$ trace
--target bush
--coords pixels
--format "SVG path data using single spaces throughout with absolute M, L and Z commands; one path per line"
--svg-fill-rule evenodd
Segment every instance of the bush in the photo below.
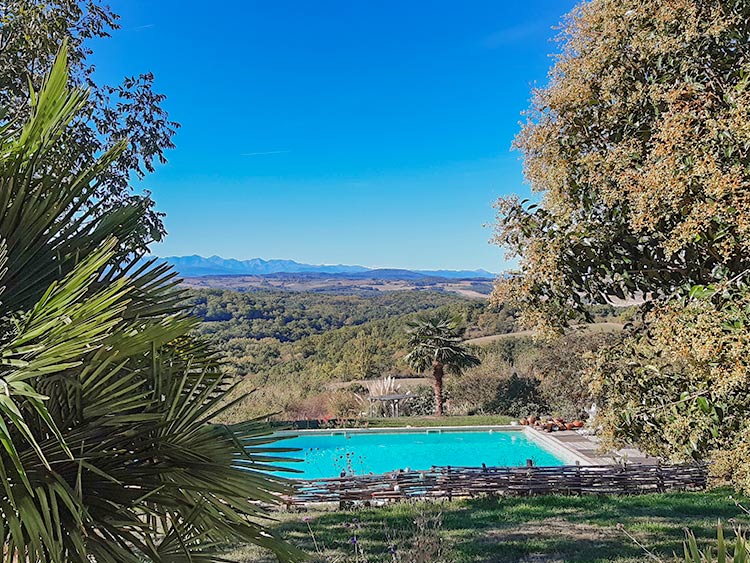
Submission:
M 285 410 L 285 416 L 293 421 L 298 420 L 327 420 L 335 417 L 331 409 L 329 398 L 323 394 L 319 394 L 296 401 L 288 405 Z
M 412 390 L 415 397 L 404 402 L 401 411 L 404 416 L 433 416 L 435 413 L 435 406 L 434 391 L 432 387 L 426 386 L 419 386 Z
M 451 411 L 455 411 L 459 405 L 466 405 L 464 414 L 496 414 L 493 408 L 497 400 L 501 385 L 501 378 L 497 376 L 471 372 L 466 374 L 462 377 L 450 379 L 447 384 L 447 390 L 450 397 Z
M 515 373 L 509 374 L 493 375 L 471 372 L 461 378 L 451 380 L 448 386 L 453 414 L 500 414 L 519 417 L 548 411 L 548 406 L 540 392 L 540 384 L 538 380 Z
M 530 373 L 540 381 L 539 390 L 544 403 L 550 406 L 550 414 L 569 420 L 584 418 L 586 408 L 594 401 L 584 374 L 593 364 L 593 353 L 605 345 L 618 338 L 614 334 L 573 334 L 554 340 L 542 346 L 534 356 L 530 368 Z
M 339 418 L 359 418 L 362 413 L 363 407 L 361 402 L 353 392 L 345 389 L 341 389 L 331 393 L 329 397 L 329 407 L 328 409 L 333 416 Z
M 544 412 L 549 412 L 549 407 L 542 397 L 539 387 L 539 380 L 529 377 L 521 376 L 514 372 L 510 377 L 501 381 L 495 402 L 491 406 L 491 414 L 504 414 L 516 417 L 521 417 Z

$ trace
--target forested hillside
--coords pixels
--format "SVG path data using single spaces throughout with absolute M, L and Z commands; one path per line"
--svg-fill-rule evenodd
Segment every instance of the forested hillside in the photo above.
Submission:
M 219 290 L 194 290 L 191 297 L 194 313 L 204 320 L 198 329 L 224 353 L 227 370 L 243 379 L 237 393 L 253 391 L 231 414 L 233 420 L 280 411 L 287 418 L 320 416 L 322 407 L 315 398 L 326 390 L 326 385 L 334 381 L 348 381 L 408 373 L 408 367 L 401 361 L 405 352 L 404 325 L 407 320 L 422 311 L 446 308 L 465 317 L 472 336 L 512 332 L 514 328 L 513 315 L 506 311 L 490 309 L 485 301 L 444 292 L 410 291 L 385 292 L 365 295 L 338 295 L 303 292 L 272 291 L 242 292 Z
M 269 291 L 240 292 L 216 289 L 194 291 L 191 301 L 195 312 L 204 322 L 201 327 L 201 332 L 224 341 L 234 338 L 250 337 L 255 340 L 270 338 L 283 342 L 292 342 L 313 335 L 349 326 L 356 326 L 376 320 L 389 318 L 448 305 L 459 306 L 476 314 L 486 308 L 482 301 L 467 299 L 450 293 L 409 291 L 399 292 L 384 292 L 373 295 L 335 295 L 304 292 Z
M 204 321 L 197 329 L 223 352 L 227 369 L 242 380 L 236 394 L 253 393 L 228 414 L 233 421 L 279 411 L 283 418 L 314 418 L 325 415 L 330 406 L 327 396 L 332 383 L 379 378 L 388 375 L 411 374 L 403 359 L 406 349 L 405 323 L 423 311 L 445 309 L 463 316 L 467 325 L 467 338 L 509 333 L 517 329 L 513 311 L 491 306 L 485 301 L 445 292 L 417 291 L 401 291 L 346 295 L 310 292 L 270 291 L 241 292 L 213 289 L 191 291 L 191 302 L 194 313 Z M 595 312 L 602 320 L 618 313 L 611 309 L 601 308 Z

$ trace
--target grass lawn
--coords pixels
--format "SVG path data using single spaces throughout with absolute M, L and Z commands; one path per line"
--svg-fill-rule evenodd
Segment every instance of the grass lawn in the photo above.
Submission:
M 716 537 L 716 523 L 734 518 L 746 528 L 750 521 L 729 498 L 729 490 L 700 493 L 657 494 L 626 497 L 576 497 L 554 496 L 468 500 L 434 503 L 402 503 L 385 507 L 343 511 L 284 513 L 275 528 L 284 538 L 314 554 L 316 550 L 308 526 L 314 532 L 319 554 L 313 556 L 312 561 L 331 563 L 422 563 L 509 563 L 513 562 L 534 563 L 631 563 L 647 561 L 649 557 L 616 527 L 618 523 L 667 562 L 675 552 L 681 553 L 685 527 L 692 529 L 700 541 L 707 542 Z M 242 563 L 269 563 L 273 560 L 254 548 L 242 548 L 230 553 L 230 560 Z M 429 554 L 439 544 L 442 554 L 423 558 L 417 554 Z
M 424 427 L 451 426 L 475 426 L 506 425 L 515 419 L 511 417 L 502 415 L 474 415 L 470 416 L 445 416 L 441 417 L 427 416 L 404 417 L 392 418 L 385 417 L 354 419 L 347 421 L 341 428 L 401 428 L 410 426 L 415 428 Z M 272 426 L 286 430 L 296 424 L 296 429 L 320 429 L 321 425 L 317 421 L 277 422 L 271 421 Z
M 419 417 L 377 418 L 364 419 L 362 426 L 367 426 L 371 428 L 398 428 L 410 426 L 415 427 L 458 426 L 507 425 L 514 419 L 508 416 L 492 415 L 487 416 L 477 415 L 470 416 Z

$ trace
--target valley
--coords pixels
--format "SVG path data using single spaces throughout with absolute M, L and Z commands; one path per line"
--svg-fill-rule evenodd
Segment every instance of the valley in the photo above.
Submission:
M 193 288 L 222 289 L 241 291 L 275 290 L 301 292 L 349 294 L 356 294 L 411 291 L 428 291 L 453 293 L 469 298 L 486 299 L 492 289 L 493 281 L 482 278 L 456 279 L 418 274 L 403 270 L 378 270 L 359 274 L 283 273 L 260 275 L 212 275 L 184 278 L 183 285 Z

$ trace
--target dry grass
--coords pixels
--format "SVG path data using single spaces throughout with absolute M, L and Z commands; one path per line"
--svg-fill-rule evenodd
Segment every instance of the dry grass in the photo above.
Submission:
M 618 332 L 623 329 L 624 324 L 615 322 L 604 322 L 585 325 L 575 325 L 570 328 L 570 333 L 578 332 L 582 334 L 588 334 L 611 333 Z M 466 344 L 481 345 L 486 345 L 501 339 L 523 337 L 532 337 L 535 333 L 530 330 L 524 330 L 510 333 L 486 336 L 466 340 Z

